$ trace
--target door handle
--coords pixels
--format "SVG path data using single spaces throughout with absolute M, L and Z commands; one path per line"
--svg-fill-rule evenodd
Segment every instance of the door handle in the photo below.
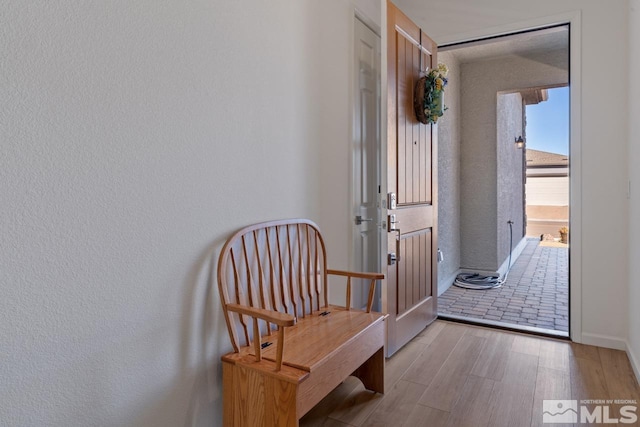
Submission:
M 397 232 L 396 241 L 396 252 L 393 252 L 388 254 L 388 265 L 393 265 L 397 263 L 395 262 L 400 262 L 401 256 L 401 245 L 400 243 L 401 233 L 400 229 L 395 229 L 394 232 Z
M 373 221 L 373 218 L 364 218 L 360 215 L 358 215 L 355 217 L 355 221 L 356 225 L 359 225 L 363 223 L 364 222 L 368 222 Z
M 399 231 L 399 228 L 397 228 L 397 224 L 401 223 L 400 222 L 396 220 L 396 215 L 394 214 L 392 214 L 388 216 L 388 232 Z

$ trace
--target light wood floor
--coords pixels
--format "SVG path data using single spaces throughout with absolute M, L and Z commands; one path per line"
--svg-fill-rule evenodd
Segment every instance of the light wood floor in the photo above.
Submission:
M 305 427 L 318 426 L 338 427 L 351 426 L 448 426 L 455 427 L 542 426 L 542 399 L 572 400 L 619 399 L 640 401 L 640 390 L 625 352 L 442 321 L 436 321 L 406 346 L 387 361 L 385 368 L 385 395 L 375 394 L 364 389 L 359 380 L 351 377 L 337 388 L 302 419 L 300 425 Z M 610 417 L 616 417 L 621 405 L 611 405 Z

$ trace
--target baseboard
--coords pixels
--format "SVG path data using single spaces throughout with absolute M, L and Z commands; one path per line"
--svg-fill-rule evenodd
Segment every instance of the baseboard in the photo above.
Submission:
M 581 343 L 584 344 L 608 348 L 626 351 L 628 346 L 626 339 L 618 337 L 613 337 L 604 335 L 588 333 L 582 332 L 582 339 Z
M 473 274 L 475 273 L 487 276 L 498 276 L 502 277 L 507 271 L 509 267 L 509 259 L 508 257 L 499 268 L 498 270 L 486 270 L 470 268 L 462 268 L 455 274 L 464 273 L 468 273 Z M 523 237 L 521 240 L 511 252 L 511 265 L 513 265 L 517 260 L 526 246 L 527 244 L 527 237 Z M 440 289 L 440 282 L 439 287 Z
M 629 343 L 629 342 L 625 340 L 626 352 L 631 365 L 637 380 L 640 384 L 640 366 L 638 362 L 638 360 Z
M 527 244 L 527 238 L 525 235 L 521 240 L 511 252 L 511 266 L 515 263 Z M 498 273 L 501 277 L 508 271 L 509 267 L 509 256 L 498 269 Z

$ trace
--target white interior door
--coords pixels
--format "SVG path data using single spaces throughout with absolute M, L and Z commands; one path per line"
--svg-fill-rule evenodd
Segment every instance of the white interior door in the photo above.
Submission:
M 380 37 L 359 19 L 355 17 L 355 92 L 352 155 L 352 225 L 353 247 L 353 267 L 355 271 L 379 272 L 380 220 L 378 205 L 380 186 L 380 90 L 381 46 Z M 355 307 L 365 307 L 367 286 L 353 286 L 354 296 L 353 301 Z

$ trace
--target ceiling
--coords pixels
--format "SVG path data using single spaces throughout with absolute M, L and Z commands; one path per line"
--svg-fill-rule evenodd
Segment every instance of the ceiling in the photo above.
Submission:
M 534 56 L 539 53 L 563 49 L 568 51 L 569 45 L 569 30 L 567 25 L 529 32 L 510 35 L 450 46 L 443 46 L 438 48 L 439 52 L 451 52 L 460 63 L 466 63 L 498 58 L 513 55 L 524 57 Z

